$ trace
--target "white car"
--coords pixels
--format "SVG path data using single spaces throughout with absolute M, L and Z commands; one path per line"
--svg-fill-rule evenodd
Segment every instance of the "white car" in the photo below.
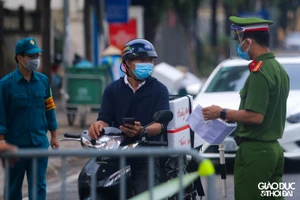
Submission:
M 218 105 L 224 108 L 238 109 L 240 101 L 239 91 L 241 90 L 249 74 L 248 61 L 237 58 L 235 59 L 228 59 L 221 62 L 210 75 L 193 102 L 194 109 L 198 104 L 204 107 L 212 105 Z M 287 118 L 283 137 L 279 141 L 284 150 L 285 158 L 300 160 L 300 56 L 296 57 L 288 57 L 275 57 L 283 66 L 289 75 L 290 79 L 290 91 L 287 104 Z M 212 145 L 205 143 L 202 148 L 201 155 L 208 158 L 213 159 L 219 158 L 218 145 Z M 225 139 L 223 143 L 225 148 L 225 158 L 234 158 L 237 148 L 232 136 L 232 135 Z
M 299 51 L 300 49 L 300 32 L 293 32 L 289 34 L 285 37 L 285 38 L 283 42 L 283 46 L 286 51 Z

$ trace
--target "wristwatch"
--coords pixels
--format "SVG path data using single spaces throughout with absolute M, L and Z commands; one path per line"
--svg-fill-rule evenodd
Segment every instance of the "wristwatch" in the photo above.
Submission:
M 222 109 L 220 113 L 220 118 L 224 120 L 226 119 L 226 109 Z
M 146 137 L 148 136 L 148 129 L 146 128 L 145 127 L 143 135 Z

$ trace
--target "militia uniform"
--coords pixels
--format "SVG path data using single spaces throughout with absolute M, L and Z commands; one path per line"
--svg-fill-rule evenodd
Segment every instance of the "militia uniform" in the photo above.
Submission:
M 30 148 L 47 149 L 49 148 L 49 141 L 47 135 L 48 130 L 52 131 L 57 129 L 57 124 L 55 110 L 55 105 L 53 100 L 49 81 L 47 77 L 40 73 L 33 71 L 30 81 L 27 81 L 20 72 L 18 66 L 16 70 L 7 75 L 0 80 L 0 134 L 3 135 L 6 142 L 16 145 L 20 149 Z M 32 199 L 32 182 L 33 184 L 32 160 L 27 158 L 23 158 L 17 160 L 9 170 L 9 199 L 14 200 L 22 200 L 22 186 L 25 173 L 26 173 L 29 187 L 29 199 Z M 41 200 L 46 199 L 46 173 L 48 162 L 48 157 L 37 159 L 37 199 Z M 19 41 L 16 46 L 16 54 L 23 53 L 33 54 L 43 51 L 38 48 L 35 40 L 32 38 L 26 38 Z
M 238 124 L 234 137 L 239 147 L 236 154 L 234 170 L 235 200 L 248 200 L 264 199 L 262 192 L 258 187 L 259 182 L 267 183 L 278 182 L 282 182 L 284 163 L 284 159 L 283 150 L 277 140 L 282 137 L 285 125 L 286 115 L 286 103 L 289 92 L 289 77 L 284 69 L 275 58 L 273 53 L 269 52 L 260 55 L 249 64 L 250 74 L 240 92 L 240 96 L 241 100 L 239 110 L 249 110 L 259 113 L 264 116 L 262 124 Z M 272 23 L 271 21 L 254 18 L 242 18 L 231 16 L 230 20 L 234 25 L 243 27 L 239 30 L 252 32 L 257 31 L 268 31 L 268 25 Z M 283 199 L 283 197 L 273 197 L 273 199 Z

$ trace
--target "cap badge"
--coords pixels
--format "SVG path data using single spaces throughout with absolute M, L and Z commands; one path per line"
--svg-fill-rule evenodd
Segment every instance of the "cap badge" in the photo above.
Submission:
M 33 46 L 35 42 L 32 40 L 30 40 L 30 42 Z

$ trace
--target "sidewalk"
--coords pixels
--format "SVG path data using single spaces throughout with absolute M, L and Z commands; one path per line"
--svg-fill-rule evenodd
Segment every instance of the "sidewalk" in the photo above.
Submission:
M 56 114 L 58 125 L 57 135 L 58 139 L 60 139 L 64 138 L 63 134 L 67 132 L 70 133 L 79 134 L 83 132 L 84 130 L 88 129 L 90 124 L 96 121 L 98 113 L 88 113 L 86 121 L 86 125 L 83 130 L 80 126 L 79 121 L 79 116 L 77 115 L 73 126 L 68 126 L 67 114 L 62 106 L 62 102 L 57 99 L 56 101 L 55 99 L 56 109 Z M 61 166 L 61 160 L 60 158 L 52 157 L 53 158 L 49 158 L 47 177 L 51 178 L 51 176 L 57 174 Z M 74 142 L 70 141 L 60 142 L 60 149 L 66 149 L 75 148 L 82 149 L 82 148 L 79 142 L 75 141 Z M 67 159 L 67 165 L 71 162 L 75 159 L 77 159 L 73 157 L 71 157 Z M 50 133 L 48 133 L 48 136 L 50 140 Z
M 97 117 L 97 113 L 89 113 L 87 116 L 86 122 L 86 126 L 83 130 L 79 124 L 79 118 L 77 115 L 73 126 L 69 126 L 68 124 L 67 115 L 65 112 L 61 102 L 58 98 L 55 101 L 56 107 L 56 114 L 58 125 L 57 135 L 58 139 L 64 138 L 63 137 L 64 133 L 68 132 L 69 133 L 79 134 L 81 133 L 88 128 L 90 124 L 96 121 Z M 47 174 L 47 182 L 54 178 L 58 176 L 60 177 L 61 159 L 62 158 L 56 157 L 53 157 L 49 158 Z M 60 145 L 60 149 L 66 149 L 75 148 L 82 149 L 80 143 L 76 141 L 72 142 L 73 141 L 68 141 L 66 142 L 61 142 Z M 0 200 L 4 198 L 3 197 L 5 177 L 3 168 L 1 166 L 0 173 Z M 82 159 L 86 160 L 86 158 L 82 158 L 71 157 L 67 158 L 67 166 L 72 166 L 71 163 L 76 162 L 80 159 Z M 23 190 L 23 195 L 24 197 L 27 193 L 27 181 L 28 180 L 24 179 Z M 48 136 L 50 139 L 50 132 L 48 132 Z M 51 151 L 51 148 L 48 149 Z

